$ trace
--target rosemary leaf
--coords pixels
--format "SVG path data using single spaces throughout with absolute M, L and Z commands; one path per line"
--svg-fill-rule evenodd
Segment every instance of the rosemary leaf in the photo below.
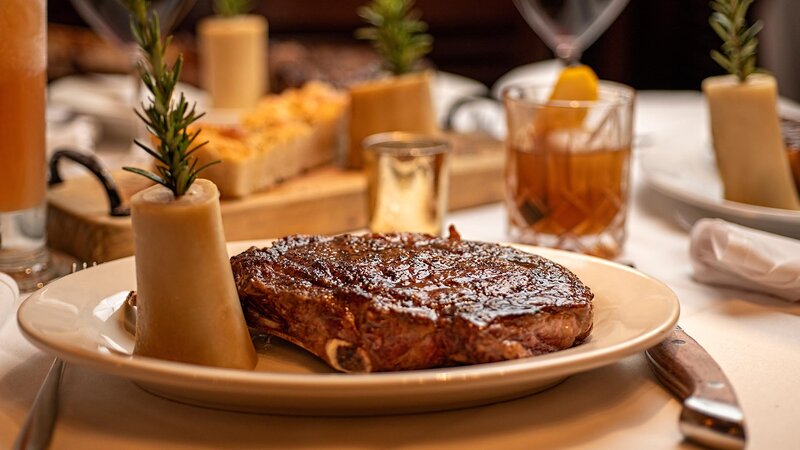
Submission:
M 158 184 L 164 184 L 165 182 L 162 177 L 160 177 L 148 171 L 141 169 L 133 167 L 123 167 L 124 170 L 141 175 L 153 181 Z
M 747 77 L 756 71 L 756 58 L 758 43 L 757 35 L 763 27 L 760 20 L 748 27 L 746 20 L 747 10 L 754 0 L 713 0 L 710 5 L 714 11 L 709 19 L 710 26 L 723 41 L 721 48 L 722 52 L 713 49 L 710 54 L 711 58 L 731 74 L 736 75 L 740 82 L 746 81 Z
M 418 61 L 431 51 L 433 41 L 431 36 L 425 33 L 428 24 L 420 20 L 420 13 L 412 9 L 414 0 L 373 0 L 368 4 L 357 9 L 357 13 L 369 26 L 357 29 L 355 34 L 357 38 L 370 41 L 373 47 L 383 60 L 384 68 L 396 75 L 407 73 L 412 71 L 417 67 Z
M 138 168 L 124 167 L 125 170 L 141 175 L 171 190 L 176 199 L 185 194 L 199 174 L 209 163 L 197 169 L 197 159 L 191 154 L 203 144 L 195 145 L 194 141 L 198 136 L 198 132 L 189 133 L 187 128 L 204 114 L 197 114 L 194 104 L 190 108 L 185 96 L 181 93 L 175 102 L 173 98 L 183 65 L 182 54 L 170 68 L 165 61 L 165 51 L 171 40 L 169 36 L 162 40 L 157 12 L 148 13 L 149 0 L 124 0 L 131 14 L 131 29 L 144 58 L 138 65 L 139 75 L 149 94 L 148 102 L 143 102 L 135 113 L 154 137 L 157 143 L 156 150 L 137 140 L 133 141 L 157 161 L 156 168 L 157 174 Z
M 246 14 L 251 8 L 251 0 L 214 0 L 214 10 L 216 14 L 225 17 L 232 17 L 238 15 Z

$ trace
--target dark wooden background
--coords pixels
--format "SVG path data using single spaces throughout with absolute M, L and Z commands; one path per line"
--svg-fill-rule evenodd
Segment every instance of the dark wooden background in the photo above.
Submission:
M 709 58 L 708 51 L 720 44 L 707 23 L 710 9 L 708 0 L 631 0 L 619 18 L 601 38 L 585 52 L 583 60 L 597 71 L 601 78 L 623 82 L 639 89 L 699 89 L 702 78 L 722 72 Z M 551 58 L 552 54 L 523 20 L 510 0 L 417 0 L 416 5 L 423 13 L 435 41 L 434 50 L 430 58 L 438 68 L 477 79 L 489 85 L 509 70 L 520 65 Z M 366 0 L 265 0 L 257 3 L 256 12 L 264 14 L 269 20 L 271 39 L 295 39 L 306 42 L 359 43 L 353 37 L 353 30 L 361 24 L 354 10 Z M 67 0 L 49 1 L 50 22 L 69 24 L 83 24 Z M 177 32 L 192 33 L 198 19 L 211 13 L 211 0 L 198 0 L 196 5 L 179 27 Z

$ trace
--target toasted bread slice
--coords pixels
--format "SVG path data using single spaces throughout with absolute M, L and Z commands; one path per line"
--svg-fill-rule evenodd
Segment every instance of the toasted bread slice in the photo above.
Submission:
M 202 124 L 197 126 L 202 129 L 197 142 L 209 141 L 196 152 L 199 165 L 218 160 L 222 163 L 211 166 L 202 175 L 216 184 L 224 197 L 241 197 L 270 187 L 283 180 L 301 173 L 311 168 L 331 162 L 345 143 L 345 121 L 348 104 L 347 96 L 322 83 L 313 82 L 299 89 L 291 89 L 280 95 L 268 95 L 252 110 L 246 111 L 237 125 L 224 125 Z

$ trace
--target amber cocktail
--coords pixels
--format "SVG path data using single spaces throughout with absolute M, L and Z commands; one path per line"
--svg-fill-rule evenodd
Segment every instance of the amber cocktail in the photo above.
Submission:
M 625 222 L 628 199 L 630 154 L 631 150 L 634 91 L 626 86 L 602 82 L 599 89 L 599 99 L 595 101 L 549 101 L 552 88 L 512 86 L 503 93 L 508 125 L 506 185 L 506 201 L 511 238 L 519 242 L 565 249 L 608 258 L 618 256 L 625 239 Z

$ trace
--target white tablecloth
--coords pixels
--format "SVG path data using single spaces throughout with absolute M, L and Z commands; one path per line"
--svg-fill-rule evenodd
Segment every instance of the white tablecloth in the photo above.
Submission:
M 62 382 L 61 409 L 51 448 L 75 449 L 202 448 L 311 448 L 500 449 L 559 448 L 582 449 L 657 449 L 694 448 L 683 442 L 676 423 L 681 406 L 655 380 L 641 353 L 606 367 L 575 375 L 548 391 L 522 399 L 487 406 L 440 413 L 376 418 L 298 418 L 224 412 L 180 404 L 147 394 L 128 380 L 69 365 Z M 624 256 L 642 271 L 663 280 L 680 296 L 682 310 L 680 325 L 712 354 L 734 385 L 747 419 L 750 449 L 800 449 L 800 310 L 800 306 L 761 295 L 701 285 L 690 279 L 687 232 L 679 227 L 673 216 L 678 205 L 643 186 L 639 170 L 633 170 L 633 203 L 628 222 L 629 237 Z M 0 329 L 0 448 L 10 447 L 52 359 L 25 341 L 12 319 Z M 638 152 L 658 150 L 658 142 L 671 133 L 694 133 L 698 139 L 706 139 L 704 106 L 698 93 L 641 93 L 637 113 Z M 448 221 L 455 224 L 465 239 L 505 241 L 505 220 L 501 205 L 491 205 L 450 214 Z

